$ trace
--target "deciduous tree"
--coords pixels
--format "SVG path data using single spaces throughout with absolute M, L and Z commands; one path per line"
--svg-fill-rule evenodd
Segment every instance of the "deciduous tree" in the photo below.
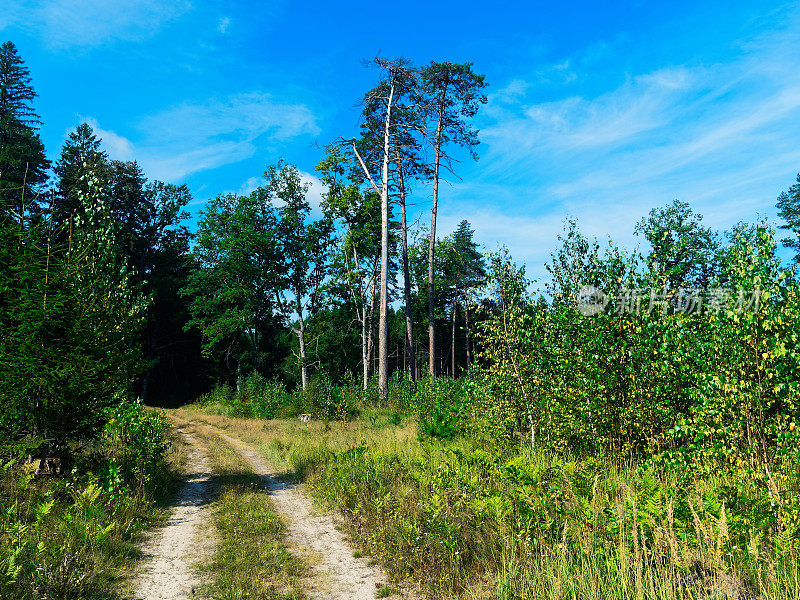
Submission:
M 301 179 L 299 171 L 295 166 L 280 162 L 269 167 L 265 173 L 267 181 L 265 190 L 273 204 L 277 205 L 278 219 L 275 229 L 277 280 L 273 290 L 276 307 L 297 337 L 299 344 L 299 354 L 298 358 L 302 389 L 306 388 L 308 381 L 305 317 L 309 314 L 313 314 L 319 306 L 322 285 L 328 273 L 332 226 L 330 219 L 308 220 L 312 209 L 306 198 L 308 187 Z

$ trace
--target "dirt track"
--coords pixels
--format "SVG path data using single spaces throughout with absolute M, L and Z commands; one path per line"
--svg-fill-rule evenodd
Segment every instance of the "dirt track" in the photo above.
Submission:
M 212 427 L 207 427 L 244 457 L 263 480 L 275 510 L 286 524 L 287 532 L 285 541 L 289 550 L 312 566 L 312 575 L 306 582 L 306 590 L 311 600 L 369 600 L 375 598 L 377 589 L 386 582 L 378 568 L 369 565 L 367 558 L 354 558 L 353 551 L 335 525 L 333 515 L 317 511 L 302 487 L 284 482 L 275 475 L 275 470 L 247 444 Z M 194 590 L 200 582 L 195 567 L 213 548 L 213 533 L 209 529 L 210 517 L 207 505 L 213 495 L 212 476 L 205 451 L 197 437 L 179 429 L 190 448 L 188 466 L 192 475 L 178 496 L 173 513 L 166 525 L 143 549 L 147 558 L 141 574 L 134 583 L 134 599 L 139 600 L 178 600 L 186 598 L 198 598 Z M 402 597 L 417 597 L 409 589 Z
M 187 466 L 191 475 L 177 496 L 172 514 L 164 527 L 152 537 L 143 549 L 145 557 L 144 568 L 134 583 L 134 597 L 138 600 L 175 600 L 194 597 L 195 587 L 201 583 L 194 567 L 207 553 L 213 550 L 213 538 L 209 534 L 207 523 L 209 518 L 207 505 L 212 495 L 211 473 L 207 456 L 196 438 L 190 434 L 179 430 L 189 447 Z

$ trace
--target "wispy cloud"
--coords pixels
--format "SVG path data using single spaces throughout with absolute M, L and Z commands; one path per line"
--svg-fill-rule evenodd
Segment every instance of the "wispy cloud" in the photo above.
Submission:
M 221 34 L 227 34 L 228 30 L 231 23 L 231 19 L 227 16 L 219 19 L 217 26 L 217 31 Z
M 162 111 L 139 122 L 139 128 L 153 136 L 154 141 L 174 142 L 178 133 L 184 143 L 194 143 L 202 140 L 239 138 L 254 139 L 267 132 L 277 139 L 287 139 L 303 133 L 319 133 L 314 115 L 306 105 L 282 103 L 268 93 L 252 92 L 232 95 L 224 98 L 214 98 L 202 103 L 182 104 Z
M 454 186 L 453 197 L 478 207 L 474 220 L 479 238 L 508 240 L 513 253 L 530 264 L 535 275 L 542 276 L 542 262 L 554 247 L 564 214 L 576 215 L 587 232 L 633 245 L 638 241 L 630 235 L 635 222 L 651 208 L 678 198 L 691 202 L 714 228 L 727 228 L 739 220 L 774 215 L 775 197 L 800 168 L 800 148 L 795 141 L 800 120 L 800 86 L 795 75 L 800 66 L 800 19 L 790 19 L 785 29 L 742 44 L 739 55 L 725 63 L 668 65 L 640 74 L 622 74 L 622 81 L 613 88 L 579 92 L 565 84 L 561 99 L 537 103 L 537 75 L 513 78 L 492 95 L 483 119 L 481 135 L 486 144 L 473 185 Z M 481 208 L 490 197 L 498 209 L 491 213 Z M 591 72 L 571 69 L 581 81 L 591 78 Z
M 30 29 L 38 33 L 46 45 L 56 49 L 71 47 L 90 47 L 116 40 L 138 41 L 150 37 L 167 23 L 191 10 L 191 4 L 186 0 L 163 2 L 159 0 L 93 0 L 89 2 L 81 0 L 53 0 L 46 2 L 35 2 L 31 0 L 6 0 L 3 10 L 5 17 L 0 17 L 0 29 L 11 24 Z
M 209 100 L 203 103 L 183 104 L 140 119 L 135 128 L 138 134 L 131 139 L 102 127 L 93 118 L 90 122 L 103 139 L 109 154 L 114 158 L 136 157 L 150 177 L 171 182 L 180 181 L 192 174 L 247 159 L 266 146 L 302 136 L 313 136 L 319 132 L 314 115 L 306 105 L 282 103 L 265 93 L 254 92 Z
M 108 155 L 111 159 L 116 160 L 127 161 L 135 159 L 134 146 L 128 139 L 110 130 L 102 128 L 96 119 L 91 117 L 79 117 L 79 122 L 86 123 L 91 127 L 95 134 L 101 141 L 101 147 Z
M 523 80 L 513 80 L 498 99 L 504 103 L 504 107 L 493 106 L 495 123 L 484 129 L 483 136 L 494 152 L 502 152 L 513 147 L 517 153 L 522 143 L 524 149 L 568 152 L 601 147 L 605 149 L 629 142 L 638 135 L 666 126 L 678 116 L 680 101 L 692 85 L 696 75 L 687 69 L 678 67 L 666 69 L 632 78 L 616 89 L 592 98 L 573 96 L 551 102 L 532 104 L 526 104 L 523 99 L 527 86 Z

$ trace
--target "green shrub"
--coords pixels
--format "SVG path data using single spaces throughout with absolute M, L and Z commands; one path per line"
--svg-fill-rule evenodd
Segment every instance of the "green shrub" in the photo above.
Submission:
M 105 598 L 114 586 L 116 577 L 128 564 L 135 551 L 136 535 L 160 516 L 154 500 L 164 496 L 177 477 L 167 462 L 168 443 L 166 439 L 167 426 L 163 415 L 146 409 L 138 402 L 122 402 L 107 412 L 108 421 L 100 438 L 76 450 L 75 468 L 64 477 L 35 476 L 35 464 L 28 464 L 20 457 L 5 462 L 0 470 L 0 598 L 11 600 L 27 600 L 33 598 Z
M 455 380 L 445 377 L 427 378 L 417 382 L 411 404 L 417 415 L 421 434 L 444 439 L 451 439 L 457 435 L 464 433 L 466 420 L 465 410 L 466 398 L 463 380 Z
M 408 410 L 412 405 L 416 386 L 415 382 L 411 381 L 406 374 L 400 371 L 396 371 L 390 377 L 388 383 L 387 395 L 385 404 L 389 407 L 401 410 Z
M 255 371 L 243 379 L 238 390 L 226 384 L 218 386 L 208 393 L 200 397 L 196 402 L 200 407 L 208 411 L 234 417 L 271 419 L 289 413 L 295 414 L 299 411 L 294 408 L 295 401 L 282 382 L 275 380 L 267 380 L 259 372 Z
M 147 410 L 138 399 L 136 402 L 124 401 L 108 411 L 109 416 L 104 433 L 109 454 L 111 459 L 108 466 L 109 483 L 113 485 L 116 492 L 123 492 L 118 486 L 123 482 L 138 493 L 143 494 L 159 475 L 163 475 L 165 470 L 164 465 L 169 444 L 165 437 L 168 426 L 164 413 Z
M 352 393 L 344 392 L 341 387 L 333 385 L 329 377 L 323 373 L 310 379 L 305 389 L 299 389 L 295 391 L 295 400 L 305 413 L 311 414 L 314 418 L 324 420 L 347 420 L 357 413 Z
M 292 403 L 292 398 L 281 381 L 273 380 L 268 380 L 255 371 L 244 380 L 239 392 L 232 401 L 232 416 L 269 419 L 274 418 L 279 409 Z

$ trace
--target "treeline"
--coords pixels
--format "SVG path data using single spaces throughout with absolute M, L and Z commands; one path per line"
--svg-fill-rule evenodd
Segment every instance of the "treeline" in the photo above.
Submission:
M 109 407 L 128 397 L 162 405 L 186 402 L 220 383 L 238 387 L 252 373 L 305 389 L 311 378 L 322 374 L 337 384 L 357 379 L 365 390 L 374 375 L 384 396 L 390 371 L 416 379 L 424 373 L 459 375 L 475 360 L 476 348 L 471 333 L 484 314 L 475 296 L 485 277 L 485 264 L 467 220 L 448 236 L 435 235 L 440 175 L 451 170 L 460 148 L 473 157 L 478 134 L 468 123 L 483 102 L 484 79 L 467 64 L 435 63 L 419 69 L 403 61 L 376 60 L 379 83 L 364 95 L 360 135 L 330 144 L 317 170 L 327 189 L 319 207 L 309 204 L 308 187 L 297 168 L 280 160 L 264 172 L 264 184 L 247 194 L 223 194 L 207 202 L 195 232 L 189 232 L 187 207 L 193 199 L 187 187 L 150 181 L 137 163 L 111 160 L 86 122 L 70 133 L 56 161 L 50 165 L 38 132 L 42 122 L 35 109 L 36 95 L 29 72 L 13 43 L 6 41 L 0 54 L 0 225 L 3 259 L 0 313 L 4 413 L 0 422 L 3 443 L 38 445 L 42 457 L 57 455 L 67 459 L 69 445 L 92 438 L 102 427 Z M 434 204 L 430 228 L 412 229 L 405 206 L 413 187 L 432 190 Z
M 800 285 L 794 265 L 781 262 L 774 230 L 768 223 L 740 224 L 722 234 L 709 230 L 687 204 L 677 201 L 666 207 L 652 210 L 635 228 L 650 248 L 647 253 L 627 251 L 611 243 L 605 247 L 581 234 L 575 222 L 569 221 L 547 268 L 551 276 L 546 295 L 530 294 L 524 272 L 502 253 L 492 258 L 489 273 L 498 309 L 480 327 L 481 360 L 478 371 L 472 374 L 470 404 L 463 413 L 475 437 L 513 442 L 522 434 L 529 444 L 584 454 L 642 455 L 684 475 L 703 469 L 728 469 L 764 480 L 764 468 L 798 462 L 800 407 L 797 400 L 800 314 Z M 800 206 L 800 182 L 778 200 L 782 206 Z M 796 246 L 799 231 L 796 219 L 789 218 L 787 245 Z
M 479 407 L 472 424 L 483 419 L 495 438 L 511 439 L 520 434 L 554 445 L 637 449 L 674 447 L 688 434 L 712 382 L 740 398 L 744 383 L 732 383 L 715 370 L 721 350 L 750 361 L 736 373 L 757 369 L 756 407 L 743 408 L 748 440 L 763 439 L 772 417 L 792 423 L 792 333 L 773 324 L 761 331 L 766 309 L 793 315 L 794 269 L 780 266 L 770 226 L 741 224 L 725 235 L 709 230 L 684 202 L 653 210 L 636 228 L 649 253 L 629 252 L 612 244 L 604 250 L 570 222 L 548 267 L 552 281 L 537 293 L 507 253 L 482 254 L 465 219 L 450 235 L 436 235 L 440 180 L 463 158 L 475 158 L 479 134 L 469 123 L 484 102 L 485 79 L 468 65 L 437 61 L 420 68 L 404 60 L 375 59 L 378 83 L 363 95 L 360 131 L 329 144 L 316 170 L 327 191 L 313 208 L 306 179 L 295 166 L 280 160 L 266 169 L 262 185 L 246 194 L 223 194 L 207 202 L 194 233 L 187 228 L 188 188 L 148 180 L 137 163 L 110 160 L 90 127 L 84 123 L 71 132 L 54 165 L 49 165 L 37 132 L 41 122 L 32 104 L 36 96 L 26 67 L 10 41 L 0 52 L 0 230 L 3 258 L 0 312 L 4 412 L 0 429 L 5 440 L 46 439 L 43 455 L 93 433 L 103 424 L 103 408 L 126 396 L 161 404 L 186 402 L 222 383 L 239 389 L 251 375 L 305 389 L 318 376 L 337 386 L 377 387 L 378 397 L 387 397 L 390 374 L 413 381 L 428 376 L 471 374 L 467 407 Z M 799 183 L 777 200 L 790 248 L 798 248 Z M 411 199 L 428 195 L 433 199 L 430 226 L 413 227 L 407 210 Z M 732 293 L 756 292 L 757 311 L 724 317 L 736 307 Z M 598 315 L 583 315 L 579 301 L 586 285 L 605 301 Z M 766 354 L 781 373 L 781 382 L 755 359 Z M 753 334 L 756 346 L 725 346 Z M 770 334 L 778 355 L 761 347 Z M 701 310 L 689 315 L 683 305 L 700 302 Z
M 138 534 L 160 516 L 155 504 L 169 495 L 179 476 L 170 465 L 167 420 L 133 399 L 155 386 L 170 394 L 190 394 L 203 390 L 190 375 L 201 360 L 199 336 L 183 330 L 188 308 L 176 292 L 191 267 L 188 232 L 182 223 L 190 192 L 184 187 L 147 181 L 137 163 L 108 160 L 88 126 L 82 125 L 70 134 L 56 163 L 50 166 L 37 130 L 42 125 L 33 105 L 36 96 L 28 71 L 12 42 L 0 45 L 0 382 L 0 596 L 4 598 L 79 598 L 105 596 L 134 551 Z M 173 375 L 181 370 L 185 384 Z
M 203 391 L 209 372 L 201 356 L 199 335 L 184 328 L 189 318 L 187 303 L 177 294 L 193 266 L 185 208 L 191 199 L 188 188 L 148 180 L 137 163 L 109 160 L 89 126 L 84 123 L 70 133 L 55 164 L 49 164 L 38 131 L 42 123 L 33 106 L 36 96 L 28 70 L 11 41 L 0 46 L 0 247 L 2 267 L 0 273 L 0 377 L 4 383 L 0 396 L 3 408 L 0 418 L 0 446 L 24 444 L 40 448 L 33 454 L 60 459 L 64 470 L 71 445 L 95 438 L 108 418 L 107 410 L 125 399 L 139 396 L 146 399 L 185 398 Z
M 247 195 L 226 194 L 209 202 L 198 226 L 196 252 L 200 268 L 192 273 L 184 294 L 191 298 L 192 323 L 202 331 L 207 355 L 224 355 L 229 371 L 236 369 L 237 380 L 253 371 L 269 376 L 279 373 L 306 388 L 310 370 L 340 381 L 358 377 L 365 390 L 373 373 L 382 396 L 386 394 L 390 372 L 403 371 L 414 381 L 423 374 L 458 373 L 468 369 L 474 354 L 469 313 L 484 278 L 484 260 L 466 220 L 450 236 L 436 238 L 440 178 L 463 156 L 476 158 L 477 132 L 469 123 L 486 100 L 484 76 L 474 73 L 471 65 L 437 61 L 419 69 L 405 60 L 374 60 L 380 81 L 363 95 L 360 132 L 354 137 L 343 137 L 329 145 L 316 171 L 327 188 L 318 211 L 314 213 L 306 197 L 307 189 L 296 167 L 279 162 L 267 169 L 264 184 Z M 433 201 L 429 228 L 411 229 L 406 205 L 412 193 L 427 194 L 429 189 Z M 287 340 L 280 335 L 288 328 L 294 335 Z M 291 351 L 282 362 L 275 352 Z

